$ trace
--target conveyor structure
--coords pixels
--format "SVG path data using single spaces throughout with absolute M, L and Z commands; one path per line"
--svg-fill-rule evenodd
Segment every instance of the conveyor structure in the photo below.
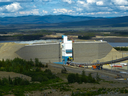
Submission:
M 104 62 L 90 63 L 82 63 L 70 62 L 70 65 L 77 65 L 81 66 L 79 65 L 84 66 L 91 66 L 96 65 L 96 67 L 98 67 L 102 68 L 101 67 L 106 64 L 110 64 L 119 62 L 123 61 L 128 60 L 128 56 L 126 57 L 125 57 L 114 60 Z M 99 69 L 100 68 L 98 68 L 98 69 Z

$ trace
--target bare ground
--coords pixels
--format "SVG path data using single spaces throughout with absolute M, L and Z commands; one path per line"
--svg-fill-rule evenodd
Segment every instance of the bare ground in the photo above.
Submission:
M 21 74 L 17 73 L 11 72 L 0 71 L 0 78 L 8 78 L 10 75 L 10 78 L 20 77 L 24 79 L 26 79 L 30 81 L 31 81 L 31 77 Z
M 5 59 L 13 59 L 17 57 L 19 57 L 15 52 L 24 46 L 25 44 L 9 43 L 0 43 L 0 60 Z

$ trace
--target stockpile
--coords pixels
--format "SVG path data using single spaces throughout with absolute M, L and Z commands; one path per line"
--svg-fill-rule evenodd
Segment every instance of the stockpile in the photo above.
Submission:
M 0 60 L 5 59 L 13 59 L 17 57 L 19 57 L 15 52 L 24 46 L 26 45 L 24 44 L 10 43 L 0 43 Z

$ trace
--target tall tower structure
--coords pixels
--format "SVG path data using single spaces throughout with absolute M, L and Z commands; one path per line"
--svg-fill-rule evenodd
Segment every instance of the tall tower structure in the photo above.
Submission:
M 67 36 L 63 35 L 62 38 L 63 38 L 62 47 L 62 60 L 63 64 L 66 64 L 70 56 L 71 58 L 72 56 L 72 41 L 70 40 L 68 40 Z

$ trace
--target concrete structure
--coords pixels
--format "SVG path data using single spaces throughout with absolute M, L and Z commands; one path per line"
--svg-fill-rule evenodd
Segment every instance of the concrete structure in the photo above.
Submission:
M 63 60 L 62 57 L 63 56 L 61 43 L 60 42 L 48 43 L 47 42 L 43 44 L 38 44 L 28 45 L 23 47 L 17 51 L 16 50 L 16 54 L 17 54 L 22 58 L 28 60 L 38 58 L 40 61 L 45 62 L 61 62 Z M 104 57 L 112 50 L 112 46 L 107 43 L 108 42 L 102 41 L 93 41 L 91 42 L 76 42 L 72 43 L 72 49 L 73 47 L 72 53 L 73 59 L 74 57 L 74 62 L 79 62 L 83 63 L 88 62 L 92 62 L 93 60 L 100 59 Z
M 96 41 L 98 42 L 77 42 L 73 43 L 73 52 L 74 62 L 82 62 L 80 63 L 87 62 L 91 62 L 96 59 L 100 59 L 104 57 L 112 50 L 112 46 L 110 45 L 106 42 L 104 41 L 102 42 L 98 41 L 100 42 Z
M 41 44 L 29 45 L 25 46 L 16 52 L 21 58 L 28 60 L 38 58 L 40 61 L 45 62 L 50 62 L 48 61 L 56 62 L 57 60 L 57 62 L 62 60 L 61 53 L 60 44 L 58 43 L 50 43 L 48 44 Z
M 61 45 L 62 49 L 62 61 L 65 65 L 66 64 L 70 56 L 71 58 L 72 56 L 72 41 L 67 39 L 67 36 L 63 35 L 62 38 L 63 36 L 63 41 Z

